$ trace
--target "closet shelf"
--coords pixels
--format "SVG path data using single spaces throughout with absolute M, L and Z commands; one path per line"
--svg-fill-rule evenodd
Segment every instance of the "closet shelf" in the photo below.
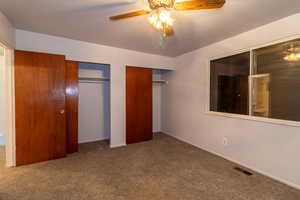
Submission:
M 79 82 L 82 83 L 99 83 L 107 81 L 111 81 L 110 80 L 109 78 L 91 78 L 83 77 L 79 77 Z M 153 80 L 153 83 L 167 84 L 168 82 L 164 80 Z
M 82 83 L 100 83 L 106 81 L 110 81 L 110 79 L 108 78 L 91 78 L 83 77 L 79 77 L 79 82 Z
M 153 80 L 153 83 L 156 83 L 167 84 L 168 82 L 164 80 Z

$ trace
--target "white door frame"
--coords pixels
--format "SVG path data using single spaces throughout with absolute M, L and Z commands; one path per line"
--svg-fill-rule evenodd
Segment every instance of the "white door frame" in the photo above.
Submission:
M 5 127 L 6 131 L 5 137 L 6 141 L 5 148 L 6 146 L 6 166 L 11 167 L 16 166 L 16 147 L 15 143 L 16 139 L 15 134 L 15 103 L 14 82 L 14 49 L 12 49 L 0 43 L 1 46 L 4 47 L 4 71 L 4 94 L 5 100 L 4 98 L 5 108 L 4 113 L 6 113 L 6 117 L 5 119 L 6 123 Z

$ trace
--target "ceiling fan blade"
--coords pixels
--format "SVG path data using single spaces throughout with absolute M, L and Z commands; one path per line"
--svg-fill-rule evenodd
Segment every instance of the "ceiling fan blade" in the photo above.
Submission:
M 112 16 L 111 15 L 110 20 L 119 20 L 129 18 L 138 16 L 143 15 L 149 14 L 149 11 L 145 10 L 140 10 L 136 11 L 127 13 L 114 16 Z
M 184 1 L 176 2 L 175 7 L 174 5 L 175 10 L 181 11 L 194 10 L 211 9 L 221 8 L 225 4 L 225 0 L 192 0 L 188 1 Z

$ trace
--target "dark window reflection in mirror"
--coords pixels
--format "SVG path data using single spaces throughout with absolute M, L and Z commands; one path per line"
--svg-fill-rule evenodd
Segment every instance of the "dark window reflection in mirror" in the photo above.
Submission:
M 251 115 L 285 120 L 300 121 L 300 47 L 300 39 L 291 41 L 259 49 L 253 51 L 254 59 L 253 72 L 254 76 L 251 77 L 252 86 L 252 104 Z
M 248 79 L 250 71 L 250 52 L 247 52 L 232 56 L 211 61 L 210 76 L 210 111 L 248 115 L 249 113 L 249 100 L 248 96 L 249 92 Z

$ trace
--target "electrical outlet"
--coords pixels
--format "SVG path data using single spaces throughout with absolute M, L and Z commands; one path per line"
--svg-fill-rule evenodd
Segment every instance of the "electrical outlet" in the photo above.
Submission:
M 228 139 L 225 137 L 224 136 L 222 142 L 224 146 L 227 146 L 228 144 Z

